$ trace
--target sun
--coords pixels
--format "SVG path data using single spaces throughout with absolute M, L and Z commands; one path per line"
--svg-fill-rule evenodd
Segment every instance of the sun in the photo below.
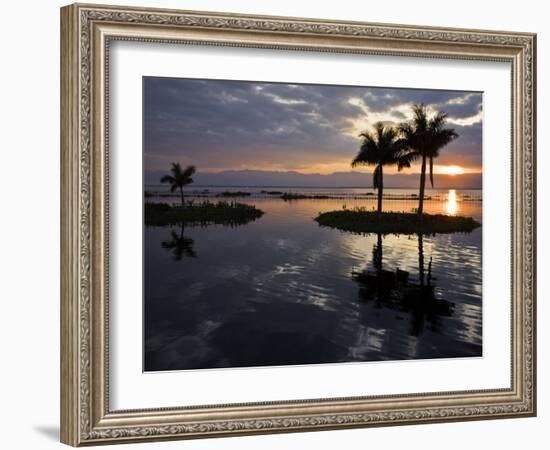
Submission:
M 442 174 L 453 175 L 460 175 L 465 173 L 464 169 L 462 167 L 454 165 L 450 165 L 452 166 L 442 166 L 440 170 Z

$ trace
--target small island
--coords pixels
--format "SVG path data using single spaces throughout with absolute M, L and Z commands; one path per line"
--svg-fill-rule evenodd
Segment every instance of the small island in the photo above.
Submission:
M 462 232 L 468 233 L 482 225 L 471 217 L 445 215 L 439 214 L 434 215 L 425 213 L 420 216 L 416 213 L 394 212 L 380 212 L 368 210 L 361 208 L 345 209 L 335 211 L 331 211 L 319 214 L 315 219 L 319 225 L 357 233 L 406 234 L 426 234 Z
M 240 203 L 233 201 L 220 201 L 214 202 L 207 200 L 199 202 L 195 200 L 186 201 L 184 187 L 194 182 L 192 177 L 196 172 L 196 167 L 192 165 L 183 168 L 180 163 L 174 162 L 170 170 L 171 173 L 162 177 L 159 182 L 169 184 L 171 193 L 178 193 L 180 198 L 180 204 L 162 203 L 147 201 L 144 206 L 144 221 L 146 226 L 158 226 L 181 225 L 183 229 L 187 225 L 199 225 L 204 226 L 214 224 L 234 226 L 246 224 L 261 217 L 265 213 L 252 205 Z M 250 196 L 249 192 L 236 192 L 224 191 L 219 196 L 225 197 Z M 154 196 L 146 191 L 144 197 L 150 198 Z M 183 239 L 183 230 L 180 238 Z
M 251 205 L 234 202 L 221 201 L 217 202 L 204 201 L 199 203 L 193 202 L 186 203 L 185 206 L 178 205 L 176 206 L 165 203 L 145 203 L 144 212 L 144 217 L 145 225 L 150 226 L 162 226 L 182 224 L 189 225 L 207 225 L 211 224 L 234 225 L 242 225 L 260 218 L 265 212 Z

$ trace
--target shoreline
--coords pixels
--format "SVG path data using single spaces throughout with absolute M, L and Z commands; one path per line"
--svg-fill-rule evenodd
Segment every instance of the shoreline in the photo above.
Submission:
M 315 192 L 309 191 L 269 191 L 265 190 L 255 191 L 232 191 L 228 190 L 220 191 L 211 191 L 207 189 L 190 191 L 185 194 L 187 198 L 206 199 L 226 198 L 243 199 L 280 199 L 284 201 L 309 200 L 356 200 L 377 201 L 377 194 L 373 192 L 355 193 L 351 192 L 344 195 L 338 192 L 324 191 Z M 392 193 L 385 192 L 382 198 L 386 201 L 419 201 L 418 193 L 406 192 Z M 483 199 L 481 195 L 473 195 L 460 192 L 460 190 L 452 190 L 456 197 L 453 201 L 468 203 L 482 203 Z M 449 194 L 443 190 L 425 192 L 424 201 L 446 202 L 449 201 Z M 164 192 L 144 191 L 144 197 L 148 202 L 152 199 L 179 199 L 179 194 Z

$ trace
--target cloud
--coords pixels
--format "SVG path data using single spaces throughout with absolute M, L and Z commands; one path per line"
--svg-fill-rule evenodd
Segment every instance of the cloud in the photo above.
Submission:
M 164 169 L 171 161 L 194 164 L 201 170 L 207 171 L 254 168 L 307 171 L 309 167 L 347 165 L 356 153 L 359 145 L 358 133 L 379 120 L 389 124 L 396 124 L 410 118 L 412 102 L 424 102 L 434 110 L 448 112 L 450 125 L 456 129 L 461 137 L 443 150 L 440 163 L 481 165 L 481 146 L 482 94 L 469 92 L 320 85 L 306 85 L 235 81 L 159 78 L 146 77 L 144 81 L 144 148 L 146 170 Z

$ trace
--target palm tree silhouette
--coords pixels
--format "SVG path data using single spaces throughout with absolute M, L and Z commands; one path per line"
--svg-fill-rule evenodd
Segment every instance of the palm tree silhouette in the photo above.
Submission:
M 410 162 L 414 156 L 407 148 L 407 143 L 399 138 L 399 134 L 398 130 L 390 126 L 386 127 L 382 122 L 377 122 L 374 126 L 374 133 L 365 131 L 359 135 L 363 138 L 359 152 L 352 162 L 352 167 L 359 165 L 376 166 L 373 175 L 373 187 L 378 190 L 378 201 L 377 210 L 380 215 L 382 211 L 383 183 L 383 166 L 396 164 L 399 171 L 406 167 L 410 167 Z
M 161 247 L 167 250 L 171 250 L 174 258 L 174 260 L 178 261 L 182 260 L 183 256 L 195 258 L 197 255 L 194 249 L 194 240 L 190 238 L 186 238 L 184 235 L 184 225 L 182 222 L 179 236 L 174 230 L 171 230 L 171 240 L 161 242 Z
M 173 192 L 179 189 L 181 197 L 182 208 L 184 205 L 184 198 L 183 187 L 193 182 L 192 176 L 196 170 L 195 166 L 192 165 L 188 166 L 184 169 L 182 169 L 180 163 L 172 163 L 171 171 L 172 175 L 166 175 L 161 178 L 160 183 L 169 183 L 171 186 L 169 191 Z
M 432 187 L 434 186 L 433 177 L 433 164 L 434 158 L 438 157 L 440 149 L 447 145 L 459 135 L 452 129 L 444 127 L 448 116 L 443 112 L 439 112 L 431 118 L 428 118 L 428 112 L 425 104 L 422 103 L 413 105 L 413 110 L 414 116 L 412 120 L 401 124 L 399 128 L 407 147 L 411 150 L 411 157 L 421 158 L 421 168 L 418 213 L 422 218 L 426 176 L 426 165 L 429 160 L 430 180 Z

